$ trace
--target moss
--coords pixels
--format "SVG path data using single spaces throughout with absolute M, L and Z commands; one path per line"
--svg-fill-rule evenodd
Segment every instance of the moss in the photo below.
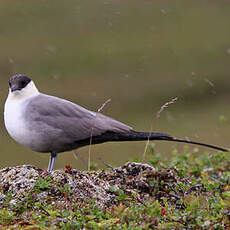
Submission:
M 72 169 L 64 171 L 60 169 L 49 174 L 31 166 L 20 166 L 2 169 L 0 193 L 1 197 L 0 218 L 1 229 L 120 229 L 230 229 L 230 192 L 229 175 L 230 157 L 228 153 L 205 153 L 199 156 L 186 152 L 175 157 L 169 162 L 161 162 L 154 154 L 152 162 L 154 167 L 147 164 L 128 162 L 123 166 L 109 171 L 87 172 L 82 172 Z M 24 180 L 20 180 L 17 175 L 23 175 Z M 11 185 L 15 186 L 21 189 L 12 189 Z M 10 173 L 11 177 L 3 177 Z M 29 185 L 24 188 L 25 182 Z

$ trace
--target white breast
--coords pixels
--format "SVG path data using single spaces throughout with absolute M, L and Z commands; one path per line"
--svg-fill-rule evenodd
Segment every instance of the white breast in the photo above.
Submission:
M 25 105 L 26 107 L 28 98 L 24 99 L 18 100 L 6 100 L 4 111 L 4 119 L 6 128 L 11 137 L 19 143 L 23 145 L 28 147 L 31 141 L 30 134 L 30 130 L 27 128 L 25 119 L 24 118 L 23 114 L 25 110 Z

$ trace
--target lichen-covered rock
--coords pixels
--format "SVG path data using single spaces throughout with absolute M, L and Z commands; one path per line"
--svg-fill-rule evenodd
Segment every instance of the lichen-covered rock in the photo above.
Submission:
M 32 195 L 34 200 L 44 200 L 46 199 L 55 200 L 55 202 L 72 201 L 80 201 L 94 200 L 99 206 L 106 203 L 113 202 L 115 195 L 109 192 L 109 188 L 110 186 L 108 182 L 98 178 L 97 174 L 82 172 L 75 170 L 70 170 L 66 171 L 62 170 L 56 170 L 48 174 L 47 171 L 39 169 L 29 165 L 21 165 L 23 166 L 10 167 L 4 168 L 0 170 L 0 204 L 4 204 L 4 198 L 10 195 L 12 198 L 10 202 L 12 204 L 17 204 L 17 202 L 21 201 L 30 195 Z
M 86 172 L 73 169 L 69 166 L 64 170 L 56 170 L 49 173 L 45 170 L 39 169 L 29 165 L 25 165 L 13 167 L 4 168 L 0 170 L 0 205 L 5 205 L 7 201 L 10 205 L 16 205 L 21 202 L 29 198 L 28 197 L 34 201 L 50 203 L 60 207 L 67 206 L 73 203 L 82 203 L 93 202 L 102 207 L 117 203 L 119 202 L 119 197 L 121 194 L 132 195 L 132 197 L 143 200 L 143 201 L 154 195 L 159 201 L 162 196 L 168 196 L 171 201 L 175 202 L 177 199 L 176 195 L 167 194 L 168 187 L 177 183 L 178 177 L 176 173 L 172 170 L 158 171 L 153 167 L 149 165 L 140 163 L 128 162 L 124 166 L 105 171 L 104 170 L 96 172 Z
M 2 203 L 4 199 L 3 199 L 6 195 L 11 194 L 11 196 L 15 199 L 26 196 L 30 190 L 32 190 L 38 178 L 42 171 L 42 170 L 29 165 L 23 165 L 21 166 L 9 167 L 1 169 L 0 172 L 0 202 Z M 13 199 L 11 202 L 16 204 L 16 200 L 13 202 Z

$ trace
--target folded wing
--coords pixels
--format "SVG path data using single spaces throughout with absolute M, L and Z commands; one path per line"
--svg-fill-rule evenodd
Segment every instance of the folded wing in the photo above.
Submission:
M 78 105 L 66 100 L 59 98 L 43 94 L 39 94 L 34 100 L 30 100 L 26 109 L 31 110 L 24 113 L 28 115 L 27 119 L 30 120 L 30 124 L 39 125 L 43 131 L 50 135 L 62 138 L 66 138 L 70 141 L 76 141 L 88 138 L 92 135 L 97 136 L 102 134 L 108 131 L 119 132 L 126 132 L 133 129 L 132 128 L 120 122 L 106 116 L 102 114 L 90 111 Z

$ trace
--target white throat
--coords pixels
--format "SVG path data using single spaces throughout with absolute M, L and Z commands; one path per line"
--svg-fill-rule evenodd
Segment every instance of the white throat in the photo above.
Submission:
M 30 83 L 26 85 L 26 87 L 22 88 L 24 89 L 13 91 L 15 92 L 11 92 L 11 90 L 9 87 L 9 92 L 7 100 L 8 101 L 22 100 L 39 94 L 39 92 L 35 85 L 33 81 L 30 82 Z

